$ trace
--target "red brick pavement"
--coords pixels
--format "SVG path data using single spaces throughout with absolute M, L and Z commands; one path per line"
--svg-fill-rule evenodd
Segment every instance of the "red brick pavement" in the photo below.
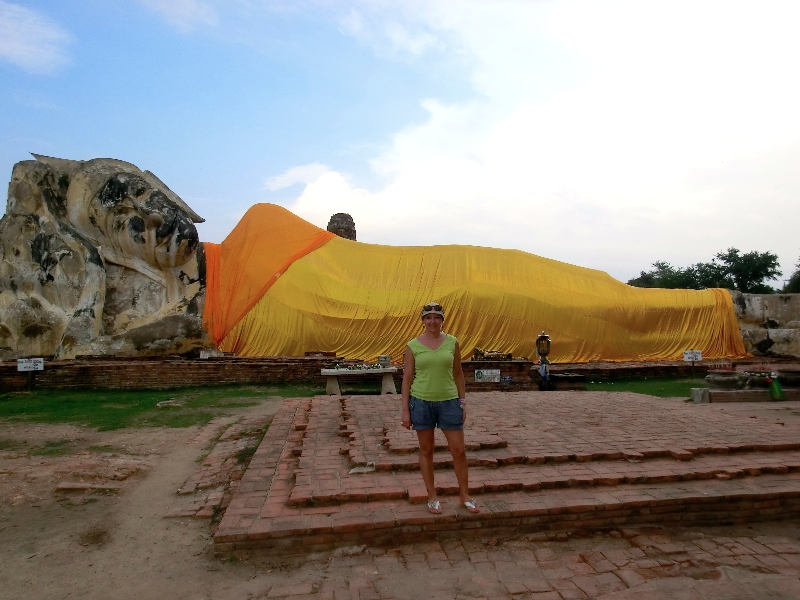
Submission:
M 780 517 L 800 513 L 800 426 L 750 418 L 744 413 L 633 394 L 522 392 L 470 394 L 466 438 L 469 442 L 470 488 L 483 508 L 479 515 L 470 515 L 452 499 L 445 499 L 443 515 L 431 516 L 424 505 L 425 493 L 412 451 L 413 434 L 399 428 L 399 401 L 380 396 L 330 397 L 285 400 L 243 478 L 214 537 L 218 553 L 251 548 L 312 548 L 363 540 L 386 541 L 489 528 L 533 531 L 616 526 L 628 522 L 719 522 Z M 458 493 L 443 437 L 435 457 L 437 489 L 444 496 Z
M 203 459 L 198 469 L 178 490 L 180 496 L 195 496 L 188 502 L 184 502 L 164 516 L 171 518 L 197 517 L 195 518 L 214 518 L 218 511 L 225 509 L 236 491 L 247 464 L 246 457 L 241 455 L 255 448 L 272 418 L 259 415 L 241 417 L 220 417 L 213 419 L 202 427 L 191 443 L 197 445 L 209 446 L 213 441 L 214 447 Z M 202 492 L 198 498 L 197 492 Z
M 238 459 L 237 454 L 250 446 L 253 437 L 257 437 L 261 435 L 268 425 L 271 419 L 257 415 L 243 418 L 242 421 L 231 424 L 225 422 L 221 424 L 213 422 L 203 428 L 197 438 L 208 444 L 214 437 L 207 435 L 209 430 L 219 436 L 213 449 L 203 460 L 199 469 L 186 482 L 180 489 L 179 494 L 191 494 L 198 490 L 224 485 L 229 482 L 240 480 L 244 470 L 242 461 Z M 221 430 L 223 425 L 230 425 L 223 431 Z
M 726 535 L 720 531 L 646 529 L 625 529 L 587 536 L 563 536 L 564 542 L 553 541 L 554 535 L 536 534 L 504 538 L 464 538 L 374 547 L 359 546 L 308 555 L 293 564 L 292 559 L 278 558 L 256 593 L 258 598 L 357 600 L 366 598 L 403 600 L 408 599 L 456 600 L 479 599 L 551 600 L 596 598 L 604 600 L 753 599 L 793 600 L 800 597 L 800 540 L 770 535 Z

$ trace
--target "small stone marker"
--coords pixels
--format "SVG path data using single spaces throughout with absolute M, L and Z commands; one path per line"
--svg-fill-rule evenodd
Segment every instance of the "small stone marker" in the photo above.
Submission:
M 500 369 L 475 369 L 475 379 L 476 383 L 499 383 L 501 380 Z

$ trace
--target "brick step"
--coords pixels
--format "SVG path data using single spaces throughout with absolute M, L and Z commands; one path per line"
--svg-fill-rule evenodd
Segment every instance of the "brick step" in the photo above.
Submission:
M 214 538 L 215 553 L 222 554 L 245 550 L 266 549 L 288 552 L 312 552 L 340 545 L 395 543 L 432 539 L 445 535 L 506 535 L 530 532 L 609 529 L 631 524 L 716 525 L 800 517 L 800 474 L 766 476 L 747 479 L 679 482 L 654 485 L 640 484 L 610 488 L 546 490 L 487 494 L 479 500 L 480 514 L 470 514 L 453 498 L 442 499 L 443 514 L 431 515 L 425 505 L 416 505 L 405 502 L 371 502 L 348 507 L 308 508 L 291 515 L 271 518 L 245 518 L 228 510 Z
M 579 463 L 625 459 L 632 460 L 645 460 L 669 457 L 680 460 L 688 460 L 705 455 L 725 455 L 739 453 L 762 452 L 780 452 L 800 450 L 800 442 L 777 442 L 757 444 L 733 444 L 724 446 L 679 448 L 675 447 L 662 449 L 654 448 L 638 450 L 631 448 L 612 449 L 591 453 L 570 454 L 566 452 L 530 453 L 516 452 L 503 447 L 498 448 L 466 446 L 471 466 L 498 466 L 520 464 L 558 464 L 570 462 Z M 405 454 L 395 454 L 381 453 L 381 459 L 369 463 L 365 454 L 357 449 L 348 449 L 348 456 L 353 467 L 372 465 L 378 471 L 418 470 L 418 446 L 410 447 Z M 446 444 L 437 445 L 434 461 L 435 468 L 453 467 Z
M 753 453 L 730 456 L 710 455 L 687 461 L 657 459 L 641 462 L 621 461 L 571 465 L 509 465 L 502 468 L 488 468 L 475 459 L 470 459 L 470 493 L 476 495 L 493 492 L 548 489 L 587 486 L 614 486 L 626 484 L 655 483 L 712 479 L 722 479 L 794 472 L 800 472 L 800 452 L 787 453 Z M 294 469 L 295 484 L 286 503 L 290 506 L 314 506 L 406 498 L 412 502 L 424 502 L 428 498 L 419 474 L 370 472 L 321 480 L 315 477 L 313 469 Z M 454 471 L 436 472 L 437 494 L 458 495 L 458 488 Z M 452 467 L 452 458 L 446 462 Z

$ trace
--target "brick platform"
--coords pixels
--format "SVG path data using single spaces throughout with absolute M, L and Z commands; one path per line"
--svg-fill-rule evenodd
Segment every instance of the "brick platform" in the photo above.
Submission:
M 375 396 L 286 399 L 254 456 L 213 539 L 218 553 L 260 548 L 305 551 L 343 544 L 412 540 L 487 531 L 549 531 L 614 527 L 629 523 L 719 523 L 778 518 L 800 515 L 800 426 L 713 405 L 698 405 L 634 394 L 591 392 L 470 393 L 466 436 L 470 469 L 470 488 L 482 509 L 478 515 L 469 514 L 457 502 L 457 486 L 443 438 L 437 431 L 436 482 L 445 512 L 431 516 L 425 505 L 426 495 L 416 462 L 414 434 L 399 427 L 399 399 Z

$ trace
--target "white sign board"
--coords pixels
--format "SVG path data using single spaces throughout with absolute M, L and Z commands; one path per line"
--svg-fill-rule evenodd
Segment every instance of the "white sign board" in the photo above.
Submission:
M 702 352 L 698 350 L 687 350 L 683 352 L 683 360 L 686 362 L 702 362 Z
M 17 359 L 17 370 L 21 372 L 38 371 L 44 371 L 44 358 L 28 358 L 26 359 Z
M 475 381 L 478 383 L 485 382 L 500 383 L 500 369 L 475 369 Z

